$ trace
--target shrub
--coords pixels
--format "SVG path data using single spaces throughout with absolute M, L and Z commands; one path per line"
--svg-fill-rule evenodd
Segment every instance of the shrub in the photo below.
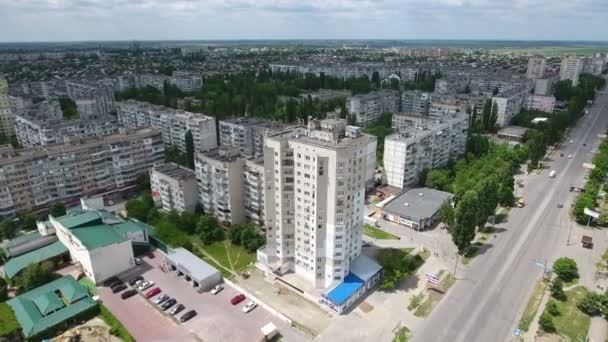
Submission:
M 559 308 L 557 302 L 556 302 L 552 300 L 548 302 L 546 308 L 547 312 L 554 316 L 559 316 L 560 314 Z
M 577 303 L 577 307 L 583 312 L 590 316 L 596 316 L 601 314 L 602 308 L 603 296 L 594 292 L 590 292 Z
M 550 286 L 551 295 L 555 298 L 559 300 L 564 300 L 566 299 L 566 295 L 563 289 L 563 283 L 560 278 L 555 278 L 552 282 Z
M 556 331 L 556 329 L 555 325 L 553 321 L 553 317 L 547 312 L 543 312 L 543 313 L 540 317 L 539 322 L 540 328 L 546 332 L 552 333 Z

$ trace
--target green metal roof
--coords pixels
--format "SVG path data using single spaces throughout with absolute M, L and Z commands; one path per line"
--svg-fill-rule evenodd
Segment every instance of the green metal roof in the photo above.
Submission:
M 56 242 L 36 250 L 27 253 L 11 259 L 4 265 L 4 273 L 9 279 L 12 278 L 28 266 L 34 264 L 47 260 L 67 252 L 67 248 L 59 241 Z
M 6 302 L 12 308 L 26 338 L 35 335 L 68 319 L 98 304 L 91 299 L 85 287 L 70 276 L 66 276 L 56 280 L 22 294 Z M 71 301 L 67 299 L 71 294 L 77 294 Z
M 133 232 L 139 232 L 146 229 L 144 224 L 139 223 L 132 221 L 126 221 L 121 223 L 113 225 L 112 224 L 112 228 L 116 230 L 119 234 L 124 236 L 125 234 Z
M 84 245 L 89 250 L 91 250 L 109 245 L 126 241 L 126 239 L 109 225 L 101 224 L 102 225 L 88 226 L 79 228 L 71 229 L 71 231 Z
M 86 211 L 77 211 L 55 219 L 58 221 L 65 227 L 69 229 L 75 228 L 86 225 L 95 224 L 102 224 L 102 217 L 100 213 L 91 209 Z

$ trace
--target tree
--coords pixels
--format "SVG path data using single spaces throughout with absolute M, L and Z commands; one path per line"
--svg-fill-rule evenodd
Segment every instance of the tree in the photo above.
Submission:
M 210 244 L 214 242 L 224 240 L 224 231 L 217 223 L 214 218 L 208 215 L 203 215 L 199 220 L 197 224 L 197 233 L 199 233 L 202 241 L 205 244 Z
M 54 217 L 58 217 L 66 215 L 66 210 L 65 206 L 63 202 L 58 201 L 56 202 L 55 202 L 51 208 L 49 213 Z
M 249 252 L 254 252 L 265 244 L 265 238 L 259 234 L 256 226 L 252 224 L 245 224 L 241 226 L 239 239 L 238 237 L 239 244 L 246 248 Z
M 498 110 L 498 106 L 495 101 L 493 103 L 490 115 L 488 121 L 488 125 L 487 130 L 493 131 L 495 129 L 496 121 L 497 123 Z
M 141 193 L 145 193 L 150 191 L 150 178 L 148 173 L 146 172 L 147 173 L 143 173 L 138 176 L 135 182 L 136 184 L 136 191 L 141 194 Z
M 493 215 L 496 207 L 498 204 L 498 185 L 494 177 L 489 177 L 482 180 L 478 185 L 476 190 L 478 198 L 483 200 L 478 201 L 477 219 L 476 223 L 478 227 L 482 227 L 487 221 L 489 216 Z
M 563 257 L 556 260 L 553 265 L 553 270 L 561 280 L 565 282 L 569 282 L 579 277 L 577 265 L 573 259 L 565 257 Z
M 447 190 L 452 181 L 451 176 L 449 170 L 439 169 L 435 169 L 429 171 L 426 175 L 425 187 L 442 190 Z
M 489 125 L 490 117 L 492 109 L 492 103 L 491 99 L 486 99 L 484 103 L 482 114 L 481 122 L 483 129 L 487 129 L 488 125 Z
M 8 300 L 8 286 L 4 278 L 0 277 L 0 302 L 4 302 L 7 298 Z
M 453 207 L 452 208 L 452 204 L 451 200 L 446 200 L 441 206 L 438 212 L 438 220 L 443 223 L 450 229 L 454 225 L 455 215 L 455 211 Z
M 554 94 L 557 100 L 561 101 L 568 100 L 573 96 L 573 92 L 572 81 L 570 80 L 562 80 L 564 81 L 559 81 L 554 84 L 553 88 Z
M 25 231 L 33 230 L 37 228 L 36 223 L 36 217 L 31 213 L 25 213 L 21 218 L 22 225 L 22 229 L 27 230 Z
M 200 216 L 193 212 L 189 211 L 183 211 L 179 217 L 179 223 L 178 228 L 188 234 L 191 234 L 195 232 L 197 228 L 197 224 Z
M 0 240 L 8 239 L 13 238 L 17 230 L 17 227 L 14 221 L 10 219 L 5 219 L 1 221 L 0 222 Z
M 154 231 L 154 236 L 156 237 L 170 246 L 175 247 L 185 247 L 189 245 L 189 239 L 187 235 L 177 228 L 176 224 L 165 219 L 161 219 L 156 225 Z
M 478 214 L 478 210 L 477 205 L 479 201 L 479 197 L 475 191 L 469 190 L 463 196 L 460 200 L 456 208 L 454 218 L 454 225 L 451 230 L 452 239 L 454 242 L 460 253 L 464 253 L 471 243 L 475 236 L 475 231 Z
M 604 305 L 606 294 L 602 295 L 594 292 L 588 292 L 577 304 L 577 306 L 581 311 L 590 316 L 597 316 L 601 314 L 604 310 Z
M 57 277 L 52 270 L 43 266 L 39 264 L 33 264 L 26 267 L 17 277 L 15 283 L 18 288 L 19 286 L 19 292 L 22 293 L 34 288 L 38 287 L 49 282 L 53 280 Z
M 551 301 L 547 302 L 546 307 L 547 312 L 548 312 L 553 316 L 559 316 L 560 314 L 559 308 L 557 302 L 553 301 L 555 300 L 549 300 Z
M 63 98 L 59 98 L 59 101 L 60 107 L 63 113 L 63 119 L 68 120 L 76 118 L 79 116 L 77 106 L 75 102 L 71 99 L 66 97 L 61 97 Z
M 544 332 L 552 333 L 556 331 L 556 329 L 555 325 L 553 321 L 553 317 L 547 312 L 543 312 L 539 319 L 539 324 L 542 330 L 546 331 Z
M 566 295 L 563 289 L 563 283 L 561 279 L 557 278 L 556 278 L 551 282 L 550 289 L 551 295 L 555 298 L 559 300 L 564 300 L 566 299 Z
M 152 209 L 146 205 L 143 200 L 137 199 L 132 199 L 126 202 L 126 208 L 128 216 L 136 219 L 143 222 L 147 222 L 149 210 Z
M 188 168 L 193 169 L 194 169 L 194 142 L 192 133 L 189 129 L 185 134 L 186 156 L 186 163 Z

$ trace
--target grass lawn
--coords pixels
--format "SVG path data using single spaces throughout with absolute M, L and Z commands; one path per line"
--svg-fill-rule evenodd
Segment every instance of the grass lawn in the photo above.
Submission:
M 199 239 L 193 241 L 194 245 L 202 249 L 211 256 L 222 266 L 237 273 L 245 269 L 256 260 L 256 253 L 247 251 L 245 248 L 233 244 L 228 240 L 220 242 L 215 242 L 205 246 Z M 205 258 L 206 261 L 211 261 L 207 258 Z
M 542 280 L 538 280 L 534 288 L 532 295 L 528 301 L 521 319 L 519 323 L 519 328 L 524 331 L 528 331 L 529 327 L 537 313 L 538 309 L 548 285 L 548 283 Z
M 441 300 L 445 295 L 449 289 L 454 283 L 455 279 L 452 274 L 442 270 L 436 276 L 441 279 L 438 289 L 428 288 L 421 293 L 420 296 L 424 296 L 424 300 L 420 302 L 420 303 L 413 312 L 415 316 L 420 317 L 427 317 L 431 313 L 434 308 Z M 415 303 L 410 303 L 410 306 L 415 306 Z M 407 308 L 411 311 L 410 307 Z
M 380 239 L 395 240 L 399 238 L 397 236 L 372 226 L 366 223 L 363 227 L 363 233 L 366 235 L 375 239 Z
M 10 335 L 21 329 L 11 308 L 7 303 L 0 303 L 0 340 L 2 340 L 2 337 Z
M 559 312 L 560 310 L 560 315 L 554 318 L 555 325 L 559 334 L 566 337 L 571 341 L 583 341 L 587 336 L 590 324 L 590 317 L 578 309 L 576 303 L 585 296 L 588 291 L 585 287 L 580 286 L 566 292 L 567 298 L 566 302 L 557 301 Z
M 95 285 L 91 279 L 87 277 L 84 277 L 77 281 L 79 282 L 79 283 L 87 288 L 92 295 L 97 295 L 98 293 L 98 291 Z

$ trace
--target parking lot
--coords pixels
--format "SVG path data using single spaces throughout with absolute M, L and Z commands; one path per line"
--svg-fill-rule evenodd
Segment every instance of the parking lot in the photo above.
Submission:
M 225 283 L 223 291 L 214 296 L 210 292 L 198 293 L 181 277 L 172 272 L 163 272 L 159 267 L 163 262 L 163 254 L 156 251 L 154 260 L 144 256 L 144 264 L 137 267 L 122 279 L 127 281 L 139 273 L 147 280 L 155 281 L 155 286 L 161 287 L 162 293 L 176 299 L 187 307 L 178 316 L 192 309 L 196 310 L 198 315 L 182 324 L 165 315 L 150 302 L 140 295 L 135 296 L 123 301 L 120 297 L 120 293 L 114 294 L 107 288 L 102 288 L 100 292 L 102 299 L 108 308 L 120 319 L 136 340 L 149 341 L 181 341 L 202 340 L 206 342 L 221 341 L 255 341 L 260 340 L 262 336 L 260 328 L 270 322 L 274 323 L 287 341 L 303 341 L 307 340 L 289 325 L 260 306 L 246 314 L 242 312 L 242 308 L 249 300 L 248 298 L 234 306 L 230 304 L 230 299 L 239 293 Z

